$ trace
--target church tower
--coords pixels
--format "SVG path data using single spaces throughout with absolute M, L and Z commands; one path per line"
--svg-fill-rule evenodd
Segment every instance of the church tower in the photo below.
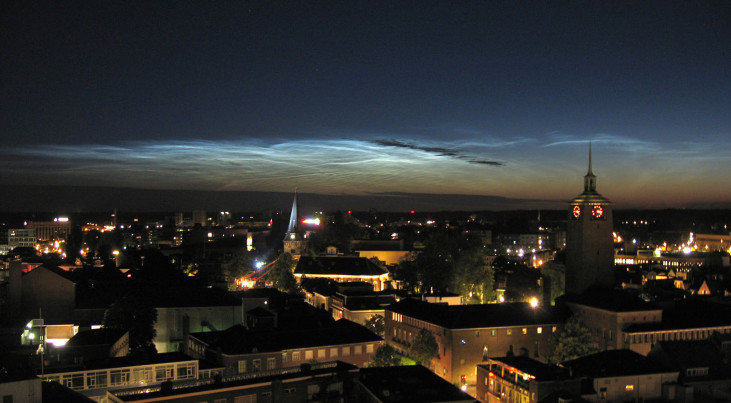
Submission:
M 566 244 L 566 275 L 565 282 L 566 292 L 575 293 L 582 293 L 592 285 L 596 285 L 611 289 L 614 285 L 614 270 L 613 227 L 611 202 L 605 198 L 596 191 L 596 177 L 592 171 L 592 156 L 590 144 L 589 151 L 589 162 L 588 171 L 584 178 L 584 191 L 570 202 L 568 208 L 568 222 Z
M 306 241 L 302 233 L 298 212 L 297 193 L 295 189 L 295 193 L 290 216 L 288 228 L 283 241 L 284 248 L 284 252 L 290 253 L 296 260 L 302 255 L 306 248 Z

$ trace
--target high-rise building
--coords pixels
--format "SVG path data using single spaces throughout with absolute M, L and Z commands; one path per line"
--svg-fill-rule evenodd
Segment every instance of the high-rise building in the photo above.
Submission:
M 611 202 L 605 198 L 596 191 L 596 177 L 592 171 L 592 156 L 590 144 L 589 151 L 589 164 L 588 171 L 584 178 L 584 191 L 570 202 L 568 208 L 568 221 L 566 239 L 566 276 L 565 280 L 566 292 L 577 293 L 583 293 L 589 286 L 596 285 L 609 288 L 614 287 L 613 240 L 612 234 L 613 228 Z
M 21 229 L 8 229 L 8 244 L 11 250 L 17 247 L 29 247 L 34 248 L 37 242 L 36 229 L 34 228 L 25 228 Z
M 51 221 L 31 221 L 27 222 L 26 228 L 31 229 L 35 229 L 37 238 L 38 240 L 47 241 L 51 241 L 56 239 L 65 238 L 71 231 L 71 223 L 67 217 L 59 217 Z
M 196 224 L 200 224 L 203 228 L 207 226 L 207 215 L 205 210 L 193 210 L 192 215 L 192 223 L 194 227 Z

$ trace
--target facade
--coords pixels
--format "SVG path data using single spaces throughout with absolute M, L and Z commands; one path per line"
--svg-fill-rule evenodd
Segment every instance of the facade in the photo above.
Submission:
M 383 269 L 368 259 L 360 257 L 348 256 L 322 256 L 316 257 L 302 256 L 299 260 L 293 274 L 300 284 L 305 279 L 329 279 L 340 283 L 353 282 L 362 282 L 372 284 L 374 291 L 383 291 L 391 279 L 391 275 L 387 270 Z
M 184 306 L 157 307 L 157 321 L 155 325 L 156 335 L 154 342 L 158 352 L 173 352 L 182 350 L 185 337 L 188 333 L 210 331 L 227 328 L 236 324 L 242 323 L 244 319 L 242 303 L 233 304 L 228 305 Z
M 75 291 L 76 285 L 67 272 L 59 269 L 53 269 L 43 266 L 39 266 L 23 276 L 22 281 L 21 311 L 23 318 L 28 320 L 38 318 L 41 314 L 49 323 L 73 322 L 73 317 L 76 299 Z
M 731 235 L 703 234 L 695 234 L 695 242 L 698 246 L 699 250 L 728 252 L 731 253 Z
M 675 307 L 664 311 L 662 321 L 654 323 L 640 323 L 629 325 L 623 330 L 624 338 L 624 348 L 630 349 L 644 355 L 648 354 L 658 343 L 700 342 L 731 335 L 731 309 L 727 305 L 697 301 L 687 300 L 681 303 L 677 303 Z
M 566 292 L 581 294 L 593 284 L 609 288 L 614 287 L 613 235 L 612 210 L 610 202 L 596 191 L 596 177 L 592 171 L 591 148 L 589 148 L 589 166 L 588 171 L 584 178 L 584 192 L 569 202 L 566 248 Z
M 703 340 L 701 341 L 662 341 L 655 345 L 649 354 L 648 358 L 679 371 L 679 386 L 676 393 L 678 401 L 731 401 L 731 366 L 726 360 L 716 340 Z
M 32 375 L 20 375 L 16 376 L 11 374 L 0 374 L 0 397 L 3 403 L 8 402 L 39 403 L 43 403 L 42 380 Z
M 449 382 L 461 385 L 471 385 L 476 383 L 475 366 L 484 362 L 492 355 L 517 355 L 530 356 L 541 361 L 547 354 L 552 334 L 556 332 L 564 321 L 560 314 L 551 308 L 532 308 L 528 303 L 515 303 L 472 305 L 451 305 L 433 304 L 412 299 L 404 299 L 385 308 L 385 340 L 401 352 L 408 352 L 414 337 L 422 329 L 428 329 L 435 338 L 439 347 L 439 355 L 424 365 Z
M 36 230 L 31 228 L 26 228 L 22 229 L 8 229 L 8 245 L 11 250 L 17 247 L 28 247 L 35 248 L 37 241 Z
M 645 302 L 634 296 L 625 292 L 617 290 L 609 290 L 597 287 L 593 287 L 581 295 L 565 295 L 563 301 L 575 315 L 579 316 L 584 324 L 591 330 L 595 346 L 601 350 L 621 349 L 626 348 L 624 331 L 627 327 L 638 324 L 661 323 L 663 311 L 652 304 Z
M 186 380 L 196 380 L 199 376 L 199 361 L 178 353 L 170 353 L 168 354 L 158 354 L 152 358 L 136 360 L 126 357 L 107 359 L 96 362 L 88 362 L 81 368 L 73 370 L 66 369 L 62 370 L 47 369 L 44 375 L 39 376 L 40 380 L 56 382 L 70 389 L 78 392 L 98 402 L 107 402 L 106 393 L 108 389 L 122 389 L 143 386 L 156 385 L 166 381 L 176 382 Z
M 341 361 L 360 367 L 365 366 L 377 349 L 384 341 L 365 327 L 346 320 L 341 320 L 332 325 L 311 329 L 267 330 L 259 331 L 246 329 L 242 326 L 236 326 L 221 332 L 196 333 L 188 336 L 186 346 L 186 353 L 193 357 L 213 359 L 224 368 L 224 376 L 235 376 L 294 367 L 313 362 Z
M 26 224 L 28 229 L 35 229 L 37 240 L 50 241 L 57 239 L 65 239 L 71 231 L 71 224 L 67 218 L 63 217 L 61 218 L 57 218 L 52 221 L 30 221 Z
M 580 397 L 583 378 L 571 376 L 569 370 L 553 365 L 545 364 L 528 357 L 500 357 L 498 358 L 490 358 L 483 364 L 477 366 L 476 398 L 485 403 L 538 403 L 553 393 L 561 391 L 567 392 Z
M 192 225 L 194 226 L 197 224 L 204 228 L 207 227 L 207 215 L 206 211 L 202 210 L 193 210 L 192 213 Z
M 373 316 L 378 315 L 383 316 L 385 313 L 385 307 L 395 302 L 395 295 L 388 293 L 360 292 L 345 292 L 336 292 L 332 297 L 332 314 L 335 319 L 346 319 L 356 323 L 363 324 Z
M 589 355 L 562 363 L 562 366 L 572 371 L 574 375 L 587 377 L 591 381 L 595 395 L 591 397 L 595 400 L 606 402 L 622 402 L 631 401 L 635 402 L 667 398 L 663 393 L 667 393 L 668 386 L 678 382 L 678 371 L 657 363 L 644 356 L 628 350 L 612 350 Z
M 200 402 L 269 403 L 276 402 L 288 403 L 326 401 L 354 401 L 351 398 L 359 369 L 341 362 L 332 362 L 284 370 L 270 371 L 266 374 L 258 374 L 254 376 L 241 376 L 225 378 L 220 382 L 205 380 L 190 383 L 187 387 L 164 388 L 160 386 L 120 392 L 112 391 L 108 393 L 108 401 L 115 403 L 132 402 L 141 403 L 162 401 L 183 403 Z

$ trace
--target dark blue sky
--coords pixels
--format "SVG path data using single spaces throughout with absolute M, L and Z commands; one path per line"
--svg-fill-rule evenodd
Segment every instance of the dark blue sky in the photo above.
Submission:
M 727 2 L 407 1 L 61 2 L 3 2 L 2 7 L 0 69 L 0 128 L 4 148 L 0 183 L 114 186 L 158 189 L 290 191 L 296 186 L 306 192 L 332 194 L 375 194 L 391 192 L 487 195 L 524 199 L 567 200 L 580 192 L 586 167 L 588 141 L 592 141 L 600 192 L 623 207 L 680 207 L 690 203 L 731 201 L 728 176 L 731 166 L 731 4 Z

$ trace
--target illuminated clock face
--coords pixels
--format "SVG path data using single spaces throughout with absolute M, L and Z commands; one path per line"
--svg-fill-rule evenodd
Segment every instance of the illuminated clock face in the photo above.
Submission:
M 581 214 L 581 209 L 579 205 L 573 207 L 572 213 L 575 218 L 579 218 Z
M 592 212 L 592 216 L 596 219 L 600 219 L 604 217 L 604 211 L 602 206 L 598 205 L 597 205 L 593 207 Z

